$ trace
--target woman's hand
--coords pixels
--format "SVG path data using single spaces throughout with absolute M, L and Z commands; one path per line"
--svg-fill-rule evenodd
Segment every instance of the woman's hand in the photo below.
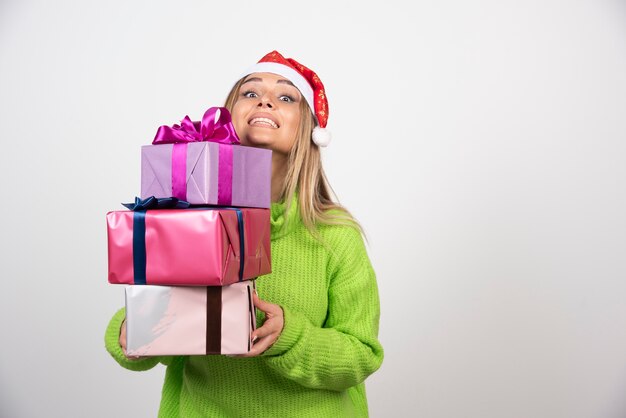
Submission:
M 127 341 L 126 334 L 126 323 L 125 318 L 121 326 L 119 340 L 120 347 L 121 347 L 124 354 L 129 360 L 138 360 L 143 358 L 144 357 L 136 356 L 128 356 L 126 350 L 126 345 Z
M 255 307 L 259 309 L 265 313 L 265 320 L 262 326 L 256 329 L 252 334 L 253 346 L 249 352 L 240 356 L 242 357 L 252 357 L 257 356 L 265 351 L 277 340 L 281 333 L 284 325 L 284 317 L 282 308 L 278 305 L 261 300 L 254 292 L 253 299 Z

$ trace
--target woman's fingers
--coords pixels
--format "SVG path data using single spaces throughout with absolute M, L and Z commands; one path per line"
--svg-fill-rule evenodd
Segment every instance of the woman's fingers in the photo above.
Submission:
M 267 350 L 275 341 L 275 339 L 271 340 L 270 338 L 264 338 L 257 341 L 248 353 L 242 355 L 242 357 L 252 357 L 257 356 L 261 354 Z
M 255 307 L 264 312 L 266 317 L 263 325 L 256 329 L 252 334 L 253 348 L 247 353 L 242 355 L 242 357 L 251 357 L 259 355 L 268 349 L 278 338 L 282 331 L 284 323 L 284 318 L 282 308 L 278 305 L 262 300 L 254 293 L 253 298 Z
M 281 331 L 278 328 L 278 324 L 275 323 L 275 321 L 268 321 L 267 319 L 263 326 L 260 327 L 253 331 L 252 336 L 253 341 L 260 339 L 272 334 Z
M 143 357 L 137 356 L 128 356 L 126 348 L 127 348 L 126 327 L 126 323 L 125 318 L 121 326 L 120 330 L 119 343 L 125 356 L 130 360 L 138 360 L 142 358 Z
M 260 299 L 255 292 L 253 295 L 253 300 L 255 307 L 259 309 L 267 314 L 282 314 L 282 310 L 279 305 L 274 304 Z
M 119 339 L 119 343 L 125 355 L 126 353 L 126 323 L 125 318 L 123 322 L 122 322 Z
M 272 318 L 266 318 L 266 319 L 262 326 L 253 331 L 251 336 L 253 341 L 270 336 L 275 334 L 277 339 L 281 332 L 283 324 L 282 317 L 274 317 Z

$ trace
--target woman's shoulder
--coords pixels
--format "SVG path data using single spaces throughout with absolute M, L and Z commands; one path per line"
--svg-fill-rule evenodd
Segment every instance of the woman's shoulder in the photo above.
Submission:
M 337 216 L 331 216 L 329 223 L 322 223 L 318 224 L 318 229 L 321 239 L 332 252 L 339 255 L 350 253 L 364 251 L 365 246 L 362 228 L 347 212 L 334 209 L 332 211 L 337 211 Z
M 358 223 L 351 218 L 339 218 L 327 223 L 318 223 L 318 229 L 322 237 L 328 240 L 335 240 L 357 242 L 362 242 L 362 231 Z
M 328 256 L 328 261 L 327 268 L 336 286 L 340 283 L 354 283 L 358 281 L 369 280 L 375 276 L 372 269 L 370 260 L 361 227 L 355 220 L 351 223 L 343 224 L 325 224 L 319 228 L 322 244 L 325 248 Z

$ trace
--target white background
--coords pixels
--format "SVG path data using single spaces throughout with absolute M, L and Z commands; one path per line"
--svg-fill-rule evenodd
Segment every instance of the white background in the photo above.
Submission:
M 483 418 L 617 418 L 626 416 L 626 4 L 618 0 L 542 1 L 310 2 L 92 1 L 0 1 L 0 171 L 2 184 L 0 313 L 2 320 L 0 355 L 0 417 L 155 417 L 164 369 L 135 374 L 116 365 L 103 348 L 103 334 L 111 314 L 123 304 L 123 288 L 107 284 L 105 213 L 139 194 L 139 148 L 151 142 L 158 125 L 175 123 L 187 114 L 197 121 L 209 106 L 220 105 L 241 71 L 274 48 L 316 70 L 327 87 L 334 141 L 324 153 L 326 171 L 340 199 L 365 226 L 382 298 L 381 338 L 387 354 L 382 368 L 366 381 L 372 417 Z

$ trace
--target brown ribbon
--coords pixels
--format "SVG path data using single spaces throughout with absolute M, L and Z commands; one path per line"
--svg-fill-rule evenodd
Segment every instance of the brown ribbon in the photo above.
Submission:
M 222 288 L 219 286 L 207 286 L 206 319 L 206 354 L 221 354 L 221 332 L 222 300 Z

